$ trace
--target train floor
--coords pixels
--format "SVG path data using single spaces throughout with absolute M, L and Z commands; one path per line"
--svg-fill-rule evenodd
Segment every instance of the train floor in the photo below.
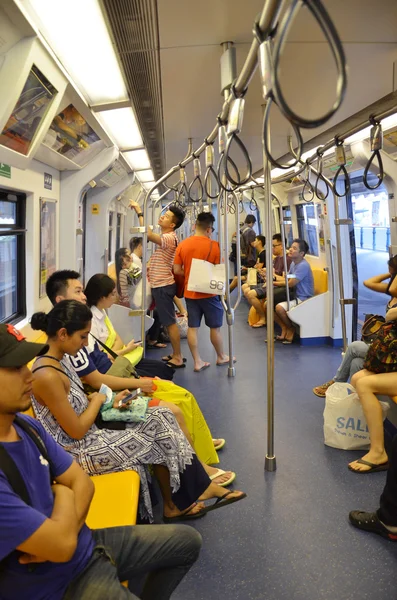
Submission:
M 274 472 L 264 472 L 266 446 L 266 329 L 252 330 L 246 322 L 247 308 L 243 301 L 236 314 L 235 332 L 236 378 L 227 378 L 227 368 L 215 367 L 215 356 L 208 340 L 208 330 L 203 326 L 200 334 L 203 359 L 213 362 L 210 369 L 194 374 L 187 342 L 183 341 L 183 351 L 188 360 L 187 368 L 176 372 L 175 382 L 188 388 L 195 394 L 215 437 L 225 437 L 228 443 L 219 454 L 221 468 L 236 470 L 235 489 L 244 490 L 249 497 L 238 503 L 210 513 L 201 519 L 190 523 L 203 535 L 203 546 L 200 559 L 173 595 L 173 600 L 213 600 L 222 598 L 236 600 L 391 600 L 397 597 L 395 580 L 397 545 L 375 535 L 356 530 L 348 522 L 348 512 L 355 509 L 376 510 L 385 480 L 385 472 L 359 476 L 347 470 L 347 463 L 361 454 L 357 452 L 348 452 L 329 448 L 323 444 L 323 400 L 313 395 L 311 387 L 331 379 L 340 361 L 340 350 L 325 346 L 313 348 L 275 344 L 275 451 L 278 469 Z M 150 357 L 161 356 L 159 350 L 150 353 Z

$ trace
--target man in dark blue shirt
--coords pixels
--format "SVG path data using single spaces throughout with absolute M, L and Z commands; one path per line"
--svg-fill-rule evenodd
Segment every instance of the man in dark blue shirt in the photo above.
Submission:
M 93 483 L 71 456 L 61 448 L 35 419 L 18 415 L 40 438 L 46 449 L 48 458 L 44 458 L 35 442 L 15 420 L 16 414 L 29 408 L 32 389 L 32 375 L 26 365 L 36 356 L 47 352 L 48 346 L 30 343 L 11 325 L 0 324 L 0 446 L 13 461 L 23 480 L 30 502 L 26 503 L 15 490 L 2 468 L 4 457 L 0 458 L 0 599 L 15 600 L 25 598 L 32 600 L 110 600 L 118 600 L 137 597 L 121 586 L 120 581 L 129 580 L 138 575 L 148 574 L 141 597 L 146 600 L 167 600 L 198 557 L 201 545 L 200 535 L 192 528 L 182 525 L 144 525 L 129 527 L 117 527 L 92 531 L 84 524 L 94 492 Z M 107 510 L 117 510 L 116 506 L 109 506 Z M 53 482 L 50 477 L 50 463 Z

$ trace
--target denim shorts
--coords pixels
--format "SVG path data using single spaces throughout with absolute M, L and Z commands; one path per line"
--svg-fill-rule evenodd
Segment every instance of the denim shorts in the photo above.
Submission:
M 169 285 L 156 288 L 152 288 L 152 293 L 160 321 L 165 327 L 169 326 L 176 323 L 175 308 L 173 299 L 176 294 L 176 283 Z
M 223 308 L 219 296 L 207 297 L 209 298 L 193 299 L 185 298 L 187 311 L 188 311 L 188 326 L 194 328 L 200 327 L 202 316 L 204 315 L 205 324 L 210 328 L 213 329 L 222 327 L 223 321 Z

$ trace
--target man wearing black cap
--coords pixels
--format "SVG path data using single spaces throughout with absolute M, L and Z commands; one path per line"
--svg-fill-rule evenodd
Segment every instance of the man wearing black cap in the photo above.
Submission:
M 182 525 L 145 525 L 130 527 L 120 527 L 90 531 L 84 522 L 94 493 L 93 483 L 67 452 L 61 448 L 35 419 L 16 414 L 29 409 L 32 386 L 32 375 L 26 364 L 35 357 L 46 353 L 48 345 L 30 343 L 11 325 L 0 324 L 0 596 L 2 600 L 16 600 L 22 598 L 33 600 L 75 600 L 114 600 L 137 597 L 120 585 L 120 581 L 149 572 L 140 598 L 148 600 L 165 600 L 170 598 L 173 591 L 198 557 L 201 545 L 200 535 L 192 528 Z M 118 510 L 109 505 L 108 510 Z

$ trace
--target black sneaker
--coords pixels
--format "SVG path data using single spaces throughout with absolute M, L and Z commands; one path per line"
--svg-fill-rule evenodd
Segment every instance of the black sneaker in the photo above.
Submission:
M 353 511 L 349 513 L 349 519 L 352 525 L 360 529 L 370 532 L 375 533 L 389 540 L 390 541 L 397 542 L 397 533 L 393 533 L 388 530 L 381 522 L 378 517 L 376 513 L 372 513 L 360 511 Z

